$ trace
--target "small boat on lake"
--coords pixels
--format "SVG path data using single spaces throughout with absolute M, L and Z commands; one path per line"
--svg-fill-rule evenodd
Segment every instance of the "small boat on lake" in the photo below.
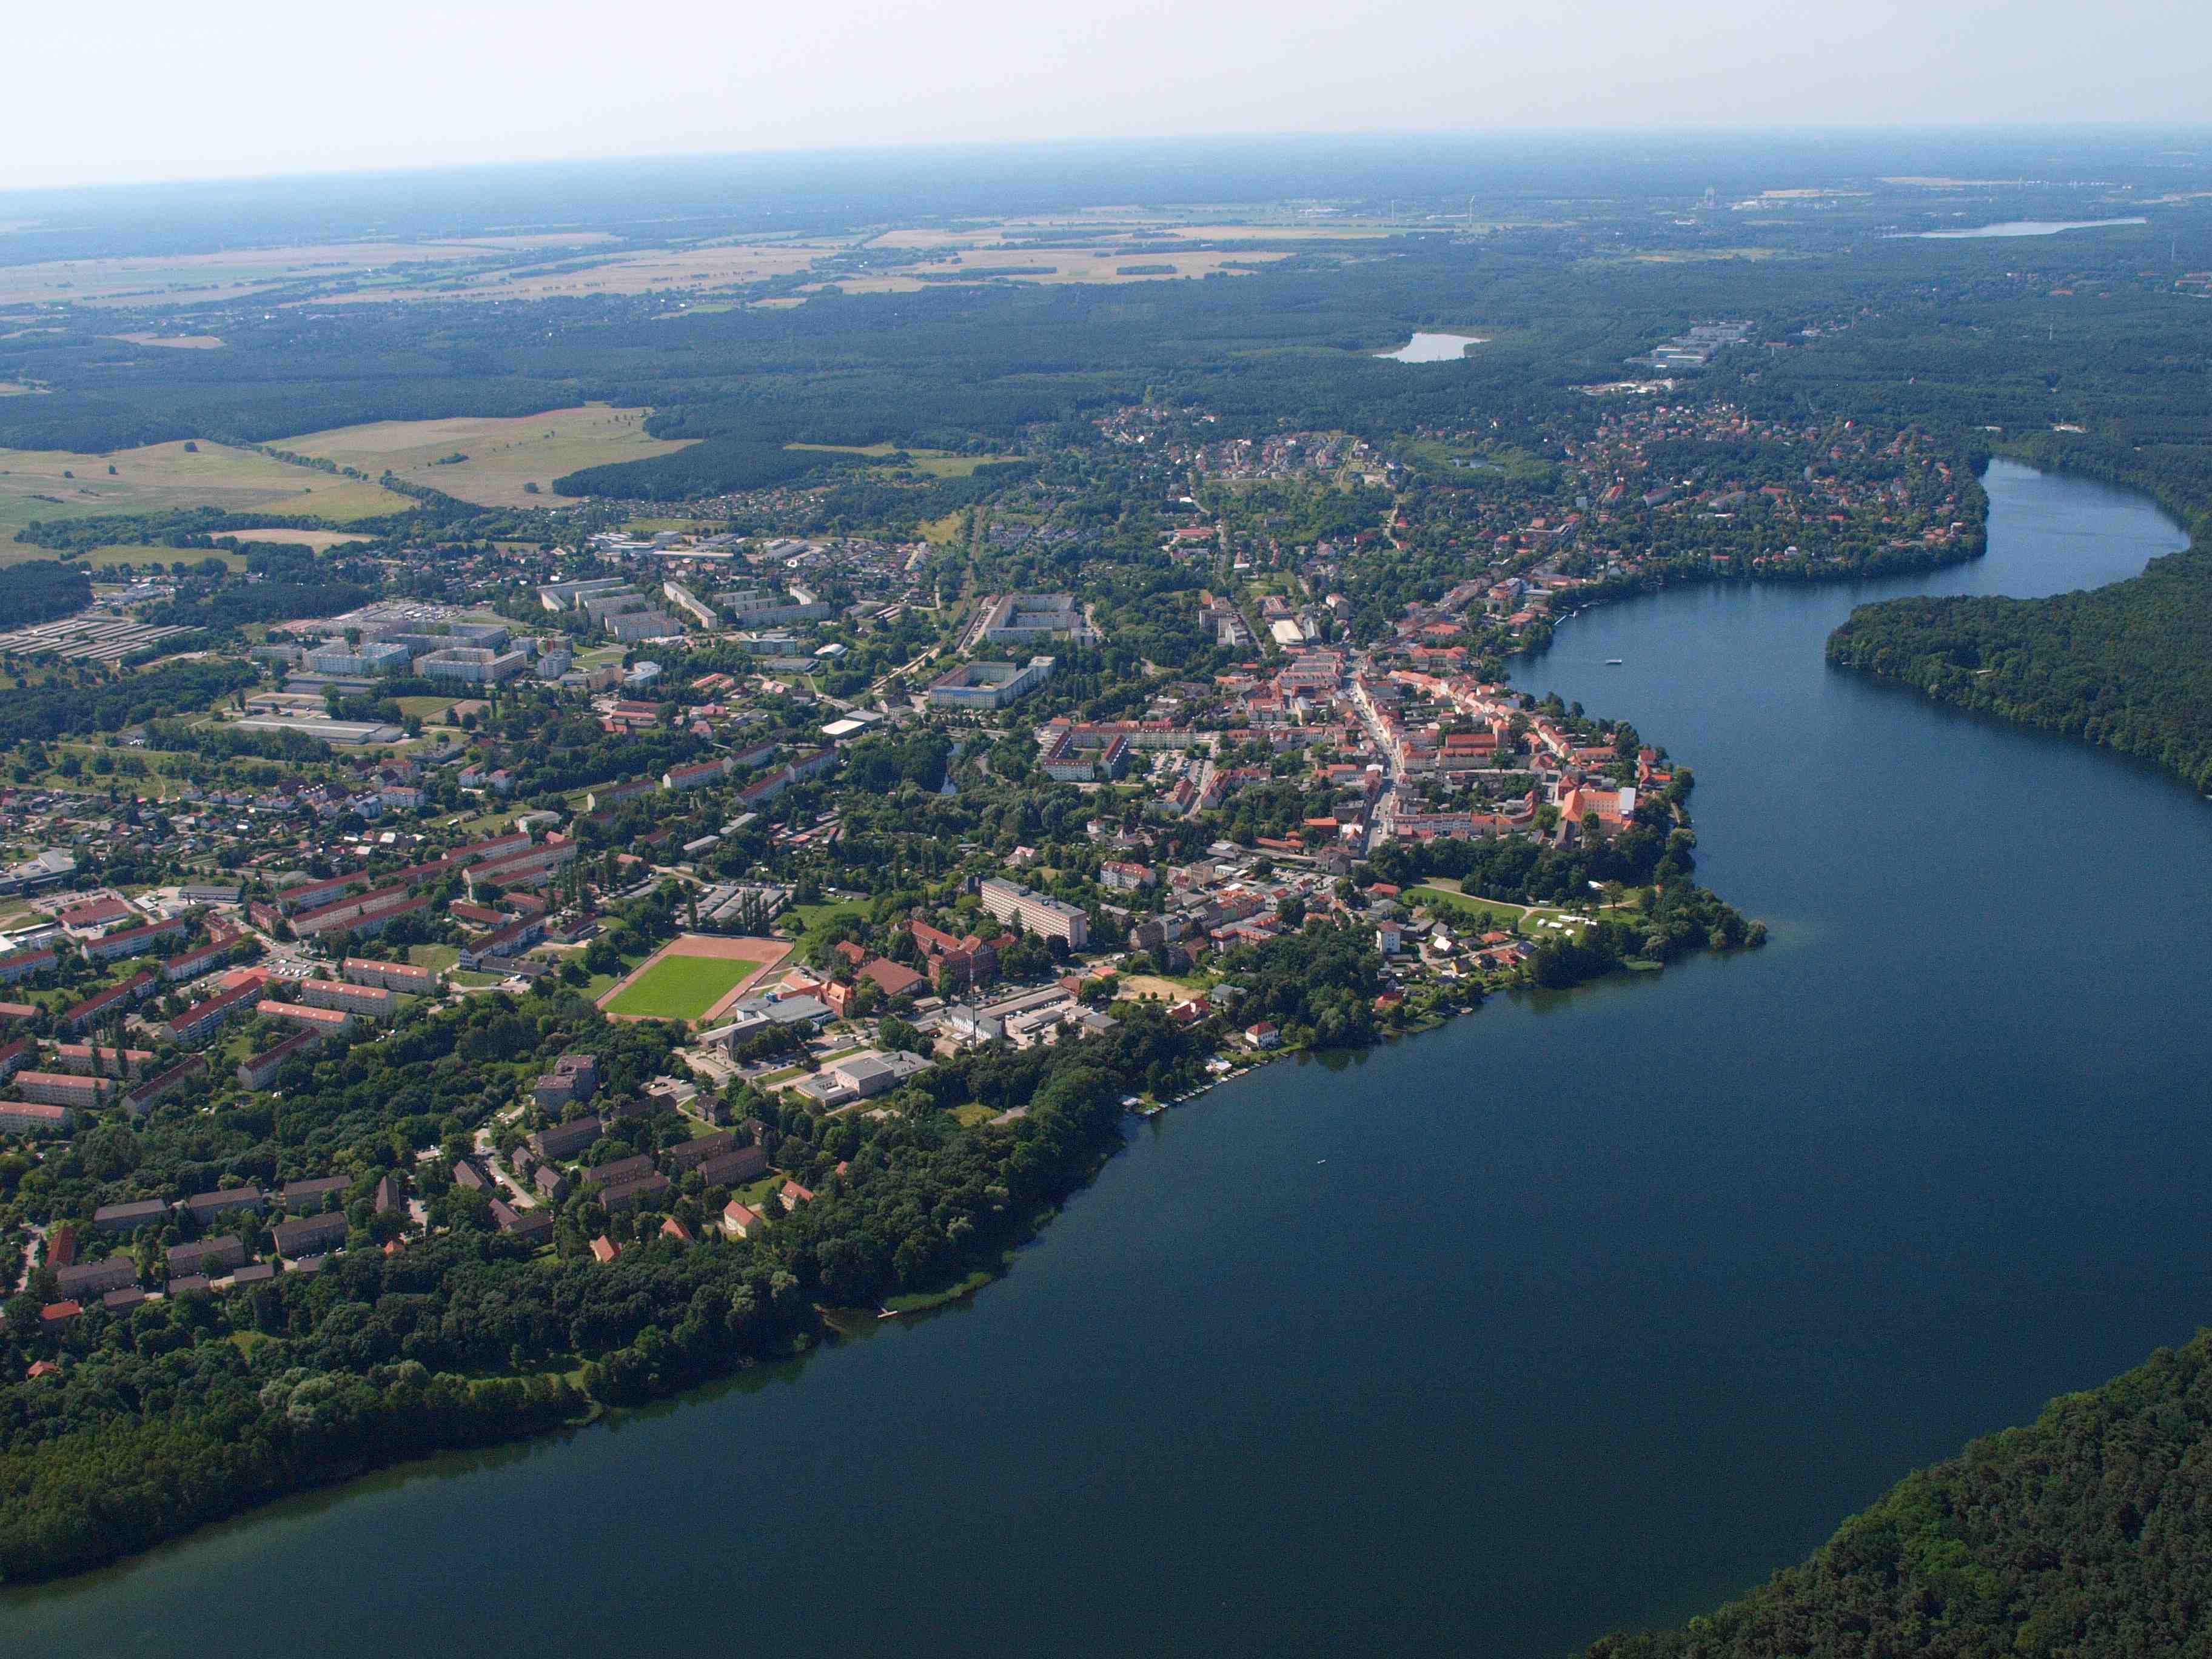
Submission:
M 1623 659 L 1606 659 L 1604 665 L 1623 665 Z

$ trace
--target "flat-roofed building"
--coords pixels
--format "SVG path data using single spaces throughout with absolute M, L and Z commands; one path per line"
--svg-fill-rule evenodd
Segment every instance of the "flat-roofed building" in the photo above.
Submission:
M 1087 915 L 1077 906 L 1049 897 L 1000 877 L 982 879 L 977 891 L 985 908 L 1000 921 L 1021 926 L 1025 930 L 1046 938 L 1059 938 L 1072 949 L 1081 949 L 1088 942 Z
M 963 664 L 951 669 L 931 684 L 927 695 L 932 707 L 957 710 L 985 711 L 1004 708 L 1043 683 L 1054 671 L 1055 659 L 1037 655 L 1022 665 L 1002 662 L 982 661 Z
M 520 651 L 497 651 L 478 647 L 460 647 L 431 653 L 416 659 L 416 672 L 427 678 L 446 679 L 474 684 L 497 684 L 525 672 L 528 666 L 527 654 Z
M 405 646 L 395 643 L 364 641 L 355 646 L 342 639 L 329 640 L 305 653 L 305 666 L 314 674 L 374 677 L 405 672 L 410 655 Z

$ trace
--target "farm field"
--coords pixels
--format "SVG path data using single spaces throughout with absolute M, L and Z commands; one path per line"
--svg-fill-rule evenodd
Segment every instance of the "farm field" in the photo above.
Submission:
M 508 261 L 538 249 L 583 251 L 612 239 L 604 232 L 568 232 L 421 241 L 356 241 L 229 250 L 216 253 L 102 257 L 19 264 L 0 268 L 0 305 L 59 301 L 91 304 L 243 297 L 294 284 L 382 276 L 386 283 L 416 287 L 433 279 L 447 280 L 495 259 Z M 177 345 L 175 337 L 138 343 Z M 391 297 L 391 285 L 376 289 L 378 297 Z
M 684 449 L 689 442 L 653 440 L 642 430 L 647 410 L 595 404 L 515 417 L 464 417 L 416 422 L 388 422 L 326 430 L 282 440 L 276 447 L 380 475 L 387 470 L 399 477 L 483 506 L 517 507 L 550 500 L 550 494 L 535 499 L 524 488 L 530 482 L 549 492 L 552 479 L 579 469 L 612 462 L 652 459 Z M 441 465 L 444 457 L 463 454 L 466 459 Z
M 164 545 L 112 544 L 64 555 L 56 550 L 11 539 L 0 540 L 0 568 L 44 559 L 64 558 L 69 562 L 88 564 L 96 574 L 125 565 L 140 568 L 150 563 L 167 568 L 180 561 L 191 565 L 212 557 L 234 571 L 246 568 L 246 556 L 219 550 L 180 548 Z
M 187 349 L 213 349 L 222 348 L 226 343 L 219 337 L 203 334 L 162 335 L 147 332 L 136 332 L 106 337 L 131 344 Z
M 1200 250 L 1136 253 L 1117 249 L 982 246 L 960 249 L 954 260 L 918 268 L 938 277 L 963 276 L 986 280 L 1010 269 L 1026 272 L 1010 280 L 1044 284 L 1079 283 L 1116 284 L 1205 276 L 1218 270 L 1235 276 L 1249 271 L 1228 267 L 1268 262 L 1287 257 L 1282 251 L 1221 252 Z M 835 285 L 848 294 L 900 293 L 944 285 L 939 281 L 924 282 L 906 271 L 889 270 L 864 276 L 837 276 Z M 1123 275 L 1121 266 L 1146 267 L 1141 273 Z M 1036 274 L 1035 267 L 1051 266 L 1049 273 Z
M 301 545 L 320 552 L 331 547 L 374 539 L 358 532 L 258 526 L 227 532 L 244 540 Z
M 0 306 L 56 301 L 123 306 L 272 295 L 279 304 L 403 301 L 507 300 L 659 292 L 704 293 L 811 271 L 818 261 L 858 245 L 853 238 L 747 236 L 676 248 L 615 249 L 605 232 L 559 232 L 419 241 L 375 240 L 229 250 L 216 253 L 97 258 L 0 265 Z M 1162 215 L 1116 211 L 1103 214 L 1016 220 L 974 229 L 907 228 L 867 240 L 879 248 L 956 248 L 978 272 L 1008 264 L 1054 264 L 1056 271 L 1036 281 L 1121 283 L 1158 279 L 1167 272 L 1122 277 L 1117 263 L 1173 264 L 1185 277 L 1219 268 L 1224 258 L 1271 259 L 1282 252 L 1132 254 L 1109 246 L 1117 240 L 1297 243 L 1384 236 L 1399 228 L 1374 220 L 1192 224 Z M 222 349 L 219 336 L 140 332 L 113 337 L 143 349 Z M 1043 250 L 1002 246 L 1003 234 L 1097 236 L 1097 247 Z M 843 277 L 847 291 L 910 291 L 921 285 L 896 271 Z
M 576 257 L 560 256 L 526 269 L 483 271 L 455 282 L 451 270 L 425 271 L 422 281 L 398 281 L 331 298 L 380 301 L 480 299 L 507 300 L 711 290 L 804 271 L 823 255 L 842 251 L 847 243 L 841 240 L 803 243 L 766 240 L 708 243 L 685 249 L 652 249 L 595 256 L 585 249 Z
M 58 451 L 0 450 L 0 539 L 12 539 L 15 532 L 33 520 L 57 521 L 103 514 L 148 513 L 210 505 L 230 512 L 264 511 L 322 517 L 340 522 L 407 510 L 413 502 L 382 487 L 281 462 L 259 453 L 202 441 L 191 453 L 180 441 L 98 455 Z

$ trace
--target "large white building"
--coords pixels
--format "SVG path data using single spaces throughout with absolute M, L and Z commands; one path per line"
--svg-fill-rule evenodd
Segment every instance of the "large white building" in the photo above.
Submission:
M 1006 706 L 1044 682 L 1054 672 L 1055 659 L 1038 655 L 1022 666 L 1003 662 L 982 661 L 958 665 L 938 678 L 928 688 L 928 700 L 933 708 L 991 711 Z
M 1078 645 L 1097 643 L 1098 637 L 1071 594 L 1060 593 L 1002 595 L 990 605 L 981 626 L 980 637 L 993 644 L 1021 643 L 1054 636 L 1066 637 Z
M 527 658 L 522 651 L 501 651 L 463 647 L 431 653 L 417 659 L 416 669 L 422 676 L 479 684 L 498 684 L 523 672 L 527 666 Z
M 409 665 L 410 653 L 406 647 L 398 643 L 364 641 L 356 647 L 342 639 L 328 641 L 305 653 L 305 665 L 315 673 L 355 676 L 377 676 L 404 672 Z
M 1087 916 L 1079 907 L 1052 898 L 1000 878 L 987 878 L 979 885 L 979 895 L 986 909 L 1001 922 L 1019 925 L 1023 929 L 1045 938 L 1060 938 L 1072 949 L 1082 949 L 1087 943 Z

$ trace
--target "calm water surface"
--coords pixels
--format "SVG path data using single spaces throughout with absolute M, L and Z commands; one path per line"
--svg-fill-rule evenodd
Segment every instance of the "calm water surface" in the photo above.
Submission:
M 2021 221 L 1996 222 L 1972 228 L 1907 233 L 1910 236 L 1924 240 L 1966 240 L 2038 237 L 2088 228 L 2148 223 L 2141 216 L 2081 222 Z
M 2212 1167 L 2200 1042 L 2212 971 L 2212 806 L 2139 766 L 1826 671 L 1820 645 L 1854 602 L 1912 590 L 2037 594 L 2124 577 L 2183 538 L 2138 498 L 1996 464 L 1989 557 L 1956 570 L 1857 587 L 1681 590 L 1577 618 L 1525 682 L 1623 715 L 1697 765 L 1705 878 L 1776 931 L 1768 950 L 1559 996 L 1524 996 L 1348 1064 L 1270 1067 L 1146 1127 L 1002 1282 L 960 1309 L 889 1329 L 797 1367 L 560 1441 L 440 1463 L 296 1503 L 0 1609 L 7 1651 L 60 1655 L 255 1653 L 381 1656 L 415 1638 L 442 1653 L 584 1655 L 766 1647 L 780 1654 L 1253 1655 L 1312 1650 L 1553 1656 L 1612 1626 L 1683 1616 L 1797 1556 L 1907 1469 L 2131 1364 L 2212 1315 Z
M 1374 354 L 1378 356 L 1402 362 L 1415 363 L 1455 361 L 1462 357 L 1468 348 L 1487 343 L 1485 338 L 1446 333 L 1418 331 L 1413 334 L 1408 343 L 1396 351 Z

